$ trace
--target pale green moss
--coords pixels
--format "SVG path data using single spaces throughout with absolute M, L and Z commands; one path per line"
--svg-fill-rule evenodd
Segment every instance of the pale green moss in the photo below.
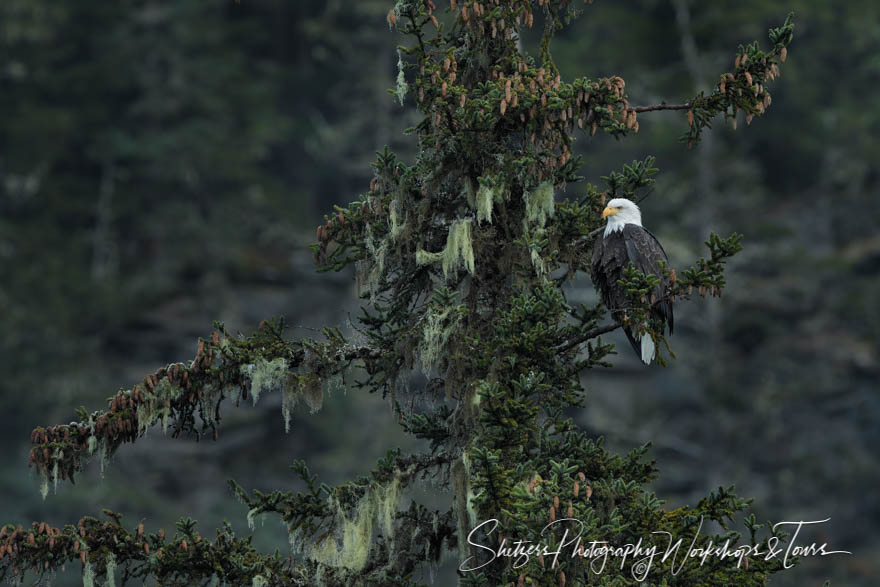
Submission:
M 397 471 L 391 482 L 386 486 L 377 488 L 377 498 L 379 501 L 379 510 L 381 515 L 382 529 L 389 540 L 394 534 L 394 517 L 397 511 L 399 505 L 401 477 L 400 471 Z
M 389 207 L 389 221 L 390 235 L 392 240 L 395 241 L 399 238 L 406 228 L 407 219 L 405 217 L 401 224 L 398 211 L 399 204 L 398 200 L 392 200 Z
M 43 471 L 40 475 L 40 494 L 44 500 L 47 498 L 49 481 L 48 475 Z
M 83 574 L 83 587 L 95 587 L 95 573 L 91 564 L 88 560 L 84 565 Z
M 403 56 L 402 50 L 398 49 L 398 74 L 396 80 L 396 93 L 401 106 L 403 105 L 405 97 L 408 91 L 408 85 L 405 80 Z
M 171 414 L 171 402 L 179 398 L 183 392 L 182 388 L 171 383 L 169 379 L 162 377 L 151 392 L 145 394 L 144 400 L 138 404 L 137 410 L 139 434 L 146 434 L 147 430 L 158 420 L 162 421 L 163 432 L 167 432 L 168 421 Z
M 353 519 L 346 519 L 343 524 L 342 535 L 342 548 L 339 560 L 340 566 L 359 571 L 365 567 L 372 544 L 372 535 L 374 520 L 376 516 L 375 506 L 372 499 L 361 499 Z
M 341 548 L 336 537 L 333 533 L 316 545 L 311 554 L 311 558 L 320 563 L 335 567 L 342 567 L 357 572 L 365 567 L 372 544 L 373 520 L 375 516 L 375 506 L 369 492 L 358 504 L 353 514 L 350 518 L 337 502 L 337 531 L 341 537 Z
M 282 357 L 275 358 L 271 361 L 267 361 L 261 357 L 252 364 L 246 365 L 242 365 L 241 370 L 244 375 L 250 379 L 252 400 L 255 406 L 264 391 L 272 391 L 282 389 L 289 374 L 288 362 Z
M 389 542 L 393 540 L 394 530 L 394 518 L 399 504 L 400 486 L 400 472 L 386 485 L 375 484 L 368 488 L 351 513 L 346 512 L 334 498 L 336 512 L 335 531 L 314 546 L 308 557 L 315 561 L 336 568 L 342 567 L 354 572 L 361 571 L 366 565 L 372 546 L 374 524 L 378 521 Z
M 462 219 L 454 221 L 449 230 L 445 248 L 439 253 L 431 253 L 420 249 L 416 255 L 416 261 L 419 266 L 440 261 L 442 266 L 444 276 L 448 277 L 450 273 L 463 268 L 473 275 L 474 271 L 474 255 L 471 238 L 471 227 L 472 219 Z
M 530 252 L 531 260 L 532 264 L 535 269 L 538 276 L 546 275 L 546 266 L 543 259 L 540 255 L 537 249 L 532 248 Z
M 294 554 L 298 554 L 302 552 L 305 542 L 303 539 L 303 534 L 302 529 L 299 527 L 292 531 L 288 530 L 288 539 L 291 551 Z
M 101 451 L 100 458 L 100 471 L 102 478 L 104 474 L 106 466 L 109 460 L 109 451 L 105 441 L 100 444 Z
M 416 252 L 416 262 L 419 266 L 431 264 L 435 263 L 439 261 L 443 258 L 443 252 L 435 253 L 429 252 L 421 249 Z
M 553 217 L 555 209 L 554 206 L 554 191 L 553 186 L 550 182 L 544 181 L 531 192 L 524 192 L 524 198 L 526 206 L 526 219 L 529 224 L 536 224 L 542 228 L 545 224 L 547 219 Z
M 471 404 L 474 408 L 478 408 L 481 402 L 482 398 L 481 394 L 477 392 L 472 394 L 472 399 Z
M 476 194 L 476 198 L 477 220 L 479 224 L 485 221 L 492 224 L 492 214 L 494 201 L 498 192 L 497 188 L 482 184 Z
M 442 263 L 444 274 L 447 277 L 452 271 L 462 268 L 466 269 L 469 273 L 474 274 L 474 255 L 471 238 L 471 219 L 466 219 L 454 222 L 450 229 Z
M 431 305 L 427 310 L 424 318 L 425 322 L 422 331 L 422 338 L 419 345 L 419 360 L 423 368 L 427 372 L 433 369 L 438 363 L 449 340 L 459 327 L 463 315 L 458 306 L 442 307 Z
M 248 526 L 251 531 L 255 531 L 255 516 L 259 513 L 258 508 L 253 508 L 248 511 L 246 519 Z
M 323 397 L 325 395 L 331 395 L 335 393 L 345 392 L 346 388 L 345 379 L 343 373 L 352 368 L 350 367 L 342 372 L 336 373 L 324 379 L 322 386 L 322 390 L 323 392 L 319 402 L 315 405 L 313 411 L 317 411 L 322 407 Z M 313 405 L 309 404 L 311 409 Z
M 269 583 L 267 579 L 261 575 L 255 575 L 252 580 L 252 587 L 266 587 Z
M 364 241 L 368 254 L 366 258 L 359 261 L 356 265 L 357 290 L 359 294 L 368 292 L 372 303 L 374 299 L 385 271 L 386 258 L 389 250 L 390 235 L 384 239 L 378 240 L 373 236 L 371 225 L 367 224 L 364 233 Z
M 107 554 L 105 566 L 105 570 L 106 576 L 105 586 L 115 587 L 116 582 L 115 575 L 117 564 L 114 554 L 112 552 Z
M 54 450 L 52 454 L 53 468 L 52 467 L 51 477 L 53 484 L 53 489 L 54 493 L 57 493 L 57 488 L 59 477 L 59 462 L 62 462 L 64 458 L 64 454 L 63 450 L 59 447 Z

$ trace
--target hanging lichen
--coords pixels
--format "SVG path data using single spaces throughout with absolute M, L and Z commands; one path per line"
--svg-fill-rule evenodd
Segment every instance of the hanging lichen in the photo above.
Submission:
M 162 377 L 150 393 L 145 395 L 144 401 L 139 402 L 137 408 L 138 432 L 145 435 L 147 431 L 157 420 L 161 419 L 163 432 L 167 432 L 168 421 L 171 414 L 171 403 L 179 398 L 183 392 L 182 388 L 171 383 L 169 379 Z
M 303 534 L 302 527 L 298 527 L 292 531 L 288 530 L 288 539 L 291 551 L 291 553 L 296 554 L 301 553 L 306 542 L 305 542 Z
M 444 353 L 443 352 L 450 338 L 457 330 L 461 322 L 463 307 L 458 305 L 442 306 L 431 304 L 427 310 L 424 318 L 425 322 L 422 332 L 422 338 L 419 345 L 419 360 L 425 372 L 429 372 L 436 367 Z
M 87 561 L 84 565 L 83 572 L 83 587 L 95 587 L 95 574 L 91 562 Z
M 243 375 L 250 380 L 251 389 L 250 390 L 254 406 L 264 391 L 271 391 L 282 389 L 286 381 L 289 374 L 288 362 L 282 357 L 275 358 L 271 361 L 267 361 L 260 356 L 254 363 L 246 365 L 242 365 L 240 369 Z
M 109 461 L 110 452 L 106 443 L 101 441 L 100 446 L 100 472 L 103 479 L 105 471 L 106 466 Z
M 546 274 L 546 268 L 545 264 L 538 251 L 534 247 L 531 251 L 531 258 L 532 264 L 536 271 L 539 276 Z
M 392 240 L 395 241 L 400 237 L 406 228 L 407 222 L 406 216 L 401 224 L 401 222 L 399 217 L 398 208 L 400 206 L 399 201 L 395 199 L 390 202 L 389 209 L 389 221 L 390 235 Z
M 546 242 L 546 232 L 544 228 L 538 227 L 534 230 L 529 246 L 530 258 L 536 273 L 539 277 L 547 275 L 547 268 L 544 260 L 540 253 L 542 245 L 538 244 L 542 241 Z M 528 232 L 526 232 L 526 236 L 528 236 Z
M 216 425 L 217 409 L 222 396 L 220 388 L 213 385 L 208 385 L 203 389 L 202 404 L 202 413 L 206 424 L 211 425 Z
M 88 439 L 87 444 L 87 449 L 90 456 L 94 453 L 97 448 L 98 442 L 98 437 L 94 435 L 90 435 Z
M 460 459 L 456 460 L 452 465 L 450 478 L 454 497 L 454 506 L 457 513 L 456 518 L 456 527 L 459 544 L 463 545 L 467 543 L 466 540 L 470 529 L 474 526 L 469 524 L 469 520 L 467 515 L 468 503 L 467 496 L 469 483 L 468 478 L 469 473 L 468 468 L 465 464 L 467 457 L 467 452 L 465 451 Z M 468 548 L 459 548 L 459 562 L 464 562 L 467 557 Z
M 373 237 L 371 226 L 367 224 L 364 231 L 364 241 L 368 254 L 367 258 L 360 260 L 356 267 L 357 271 L 356 276 L 358 293 L 369 292 L 371 304 L 378 290 L 385 268 L 385 262 L 389 247 L 389 237 L 378 241 Z
M 355 572 L 362 570 L 366 564 L 372 544 L 373 521 L 375 517 L 375 505 L 369 492 L 359 502 L 353 514 L 350 518 L 337 502 L 337 516 L 336 526 L 341 537 L 341 549 L 335 534 L 331 534 L 314 547 L 310 557 L 317 562 L 334 567 L 343 567 Z
M 467 484 L 466 497 L 466 508 L 471 527 L 475 526 L 477 522 L 477 512 L 474 504 L 476 495 L 474 493 L 470 483 L 467 481 L 471 478 L 470 459 L 468 452 L 462 452 L 462 462 L 465 472 L 465 483 Z
M 416 261 L 417 265 L 423 265 L 432 264 L 439 261 L 443 258 L 443 252 L 435 253 L 429 252 L 421 249 L 416 252 Z
M 440 253 L 431 253 L 420 249 L 416 255 L 416 261 L 418 265 L 431 264 L 440 260 L 444 276 L 448 277 L 451 272 L 464 268 L 470 273 L 474 274 L 474 255 L 471 238 L 471 227 L 472 219 L 461 219 L 454 222 L 449 229 L 445 248 Z
M 105 586 L 114 587 L 116 583 L 115 578 L 115 574 L 117 566 L 116 558 L 112 552 L 109 552 L 106 557 L 105 568 L 106 577 Z
M 57 495 L 57 489 L 58 475 L 59 465 L 58 465 L 60 457 L 63 457 L 63 453 L 58 452 L 53 457 L 53 466 L 51 475 L 53 483 L 53 490 Z
M 261 575 L 255 575 L 252 580 L 252 587 L 266 587 L 269 583 L 267 579 Z
M 385 486 L 377 488 L 377 498 L 379 501 L 379 510 L 381 515 L 382 529 L 386 537 L 390 539 L 394 534 L 394 517 L 397 512 L 400 496 L 401 472 L 397 470 L 391 482 Z
M 43 499 L 45 500 L 48 494 L 48 484 L 49 480 L 48 475 L 44 472 L 40 472 L 40 493 Z
M 545 181 L 540 184 L 532 191 L 523 193 L 526 209 L 526 215 L 525 220 L 530 224 L 536 224 L 543 228 L 547 219 L 553 217 L 554 213 L 554 194 L 553 185 L 549 182 Z
M 408 91 L 408 85 L 405 80 L 404 66 L 402 50 L 398 49 L 398 61 L 397 65 L 398 69 L 398 74 L 396 80 L 396 94 L 401 106 L 403 105 L 405 97 Z
M 494 201 L 496 194 L 496 188 L 482 184 L 476 194 L 476 198 L 477 220 L 479 224 L 485 221 L 492 224 L 492 213 Z
M 310 408 L 310 412 L 314 413 L 322 408 L 325 389 L 331 386 L 335 388 L 339 387 L 338 382 L 342 375 L 335 375 L 324 380 L 317 374 L 313 372 L 307 372 L 300 374 L 291 374 L 283 390 L 282 401 L 282 414 L 285 425 L 285 430 L 289 433 L 292 411 L 301 397 Z
M 473 192 L 472 181 L 465 182 L 468 189 L 468 200 L 470 205 L 476 208 L 476 215 L 478 224 L 485 221 L 491 224 L 492 222 L 493 207 L 495 202 L 500 200 L 504 194 L 506 189 L 504 184 L 502 175 L 496 176 L 483 176 L 478 179 L 479 187 L 475 194 Z
M 389 542 L 393 540 L 394 530 L 393 522 L 399 503 L 401 473 L 398 471 L 390 482 L 384 485 L 372 484 L 357 503 L 351 514 L 347 513 L 335 497 L 330 497 L 336 509 L 335 531 L 313 546 L 309 558 L 322 564 L 337 568 L 341 567 L 354 572 L 362 570 L 366 565 L 372 545 L 374 525 L 377 521 Z
M 324 390 L 325 381 L 316 374 L 311 373 L 302 375 L 297 377 L 299 394 L 310 408 L 311 413 L 317 412 L 323 406 Z
M 255 531 L 255 519 L 256 515 L 260 513 L 258 508 L 251 508 L 248 512 L 246 517 L 247 521 L 248 527 L 251 531 Z

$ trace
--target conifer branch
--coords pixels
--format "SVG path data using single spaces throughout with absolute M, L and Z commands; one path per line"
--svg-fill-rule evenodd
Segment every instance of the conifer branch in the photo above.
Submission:
M 613 323 L 592 329 L 570 340 L 558 348 L 559 353 L 565 352 L 580 344 L 598 336 L 611 332 L 621 327 L 623 325 L 618 322 L 613 322 Z
M 660 104 L 647 106 L 636 106 L 631 109 L 637 113 L 666 110 L 686 110 L 691 108 L 693 104 L 691 101 L 683 104 L 677 104 L 671 105 L 664 102 Z
M 29 529 L 4 525 L 0 531 L 0 579 L 18 576 L 30 569 L 39 579 L 76 563 L 82 564 L 84 584 L 93 585 L 96 579 L 102 579 L 108 584 L 115 584 L 115 576 L 121 575 L 122 582 L 155 578 L 160 584 L 170 586 L 185 586 L 215 581 L 219 584 L 280 586 L 309 584 L 307 568 L 284 557 L 259 553 L 251 544 L 251 537 L 239 539 L 228 525 L 218 530 L 213 541 L 202 537 L 196 530 L 194 521 L 187 519 L 181 520 L 174 535 L 166 538 L 164 530 L 146 534 L 142 523 L 130 529 L 122 525 L 120 515 L 108 510 L 103 511 L 111 520 L 103 522 L 93 517 L 84 517 L 75 525 L 70 524 L 60 528 L 35 521 Z
M 339 375 L 355 361 L 363 361 L 368 368 L 381 358 L 381 351 L 375 347 L 350 345 L 338 330 L 325 328 L 326 344 L 306 339 L 291 341 L 283 338 L 284 323 L 263 321 L 256 333 L 248 337 L 230 336 L 220 324 L 210 340 L 200 339 L 194 359 L 188 363 L 175 363 L 159 369 L 129 390 L 122 390 L 109 399 L 109 409 L 87 413 L 83 407 L 77 412 L 81 419 L 64 425 L 36 428 L 31 435 L 33 447 L 29 454 L 29 463 L 43 479 L 43 494 L 48 490 L 48 481 L 73 480 L 86 461 L 96 453 L 106 460 L 124 443 L 133 443 L 153 426 L 161 425 L 164 432 L 171 428 L 173 438 L 186 433 L 198 439 L 208 431 L 216 438 L 221 417 L 220 406 L 225 399 L 241 401 L 252 395 L 254 404 L 263 391 L 284 391 L 284 409 L 301 398 L 312 404 L 320 404 L 321 385 L 326 380 Z

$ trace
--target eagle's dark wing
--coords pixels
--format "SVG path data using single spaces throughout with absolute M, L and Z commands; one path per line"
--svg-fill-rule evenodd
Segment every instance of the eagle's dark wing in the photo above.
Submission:
M 616 282 L 623 277 L 623 272 L 629 261 L 627 249 L 622 232 L 613 232 L 606 237 L 601 235 L 593 247 L 591 263 L 591 278 L 600 293 L 604 304 L 615 317 L 620 310 L 628 307 L 625 292 Z
M 618 321 L 623 319 L 624 309 L 630 305 L 624 288 L 620 287 L 617 282 L 623 277 L 623 272 L 630 261 L 624 236 L 622 232 L 613 232 L 606 237 L 600 235 L 593 247 L 591 262 L 591 277 L 594 284 L 599 291 L 604 305 L 610 311 L 612 318 Z M 641 348 L 629 328 L 624 327 L 624 332 L 637 356 L 641 356 Z
M 669 269 L 667 256 L 662 246 L 653 234 L 642 227 L 632 224 L 626 224 L 622 230 L 628 258 L 639 271 L 646 274 L 652 274 L 658 277 L 660 282 L 651 294 L 654 300 L 651 311 L 652 317 L 664 321 L 668 326 L 671 335 L 674 323 L 670 280 L 665 275 L 661 265 L 667 269 Z

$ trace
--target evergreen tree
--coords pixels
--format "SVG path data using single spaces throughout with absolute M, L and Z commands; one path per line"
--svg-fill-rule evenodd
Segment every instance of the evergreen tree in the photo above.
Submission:
M 378 156 L 370 188 L 358 201 L 335 210 L 318 229 L 314 253 L 320 270 L 340 270 L 354 263 L 365 305 L 352 337 L 328 326 L 320 340 L 286 338 L 283 320 L 267 320 L 250 336 L 236 336 L 218 322 L 190 361 L 168 365 L 110 398 L 108 409 L 81 413 L 69 424 L 33 430 L 30 463 L 42 478 L 44 495 L 51 484 L 74 479 L 92 455 L 105 460 L 155 426 L 175 436 L 217 435 L 223 400 L 257 402 L 264 392 L 281 392 L 285 426 L 299 401 L 316 411 L 326 391 L 343 385 L 383 395 L 406 431 L 430 444 L 427 454 L 407 454 L 391 449 L 369 475 L 334 487 L 321 484 L 302 461 L 292 467 L 308 486 L 302 493 L 249 491 L 233 481 L 229 485 L 248 507 L 247 518 L 275 513 L 287 524 L 293 555 L 261 554 L 226 526 L 212 540 L 201 536 L 191 519 L 181 519 L 173 536 L 124 523 L 118 514 L 105 510 L 107 522 L 84 516 L 77 524 L 56 529 L 44 523 L 0 529 L 2 573 L 21 578 L 29 569 L 44 574 L 79 559 L 85 581 L 155 577 L 161 584 L 412 584 L 419 568 L 436 563 L 444 552 L 458 552 L 462 584 L 632 584 L 647 570 L 631 559 L 597 574 L 589 558 L 533 556 L 520 566 L 511 559 L 492 561 L 483 545 L 496 547 L 503 541 L 529 540 L 555 550 L 565 538 L 562 524 L 543 531 L 549 523 L 569 517 L 580 521 L 584 538 L 619 545 L 651 539 L 651 531 L 691 538 L 705 520 L 717 522 L 724 531 L 714 542 L 741 539 L 728 525 L 749 503 L 723 487 L 692 506 L 668 511 L 646 486 L 658 473 L 644 446 L 625 456 L 612 455 L 575 425 L 567 414 L 585 404 L 581 373 L 608 364 L 613 347 L 600 337 L 620 327 L 601 306 L 571 306 L 562 287 L 571 276 L 588 269 L 591 244 L 601 230 L 600 210 L 609 197 L 646 198 L 657 172 L 650 157 L 608 174 L 605 188 L 588 184 L 572 199 L 560 192 L 579 180 L 580 159 L 571 150 L 575 129 L 623 138 L 639 131 L 638 114 L 663 110 L 686 111 L 685 143 L 693 144 L 719 115 L 735 120 L 740 110 L 749 122 L 771 104 L 766 84 L 777 75 L 794 29 L 790 21 L 771 31 L 768 51 L 755 43 L 738 48 L 732 72 L 721 74 L 713 91 L 677 105 L 630 106 L 622 77 L 563 81 L 549 52 L 554 33 L 581 11 L 571 0 L 519 0 L 453 1 L 441 11 L 432 0 L 398 1 L 386 18 L 410 40 L 399 52 L 398 100 L 414 97 L 424 117 L 412 130 L 419 138 L 418 158 L 408 166 L 387 149 Z M 673 559 L 654 561 L 647 581 L 680 585 L 762 585 L 781 562 L 754 557 L 740 563 L 712 558 L 673 572 Z M 737 234 L 709 239 L 707 256 L 673 275 L 675 299 L 722 294 L 724 262 L 742 248 Z M 432 511 L 413 500 L 400 509 L 403 492 L 424 478 L 452 491 L 448 509 Z M 656 277 L 629 270 L 624 281 L 634 308 L 625 319 L 642 324 Z M 528 56 L 519 44 L 520 28 L 542 28 L 539 56 Z M 769 538 L 752 516 L 746 520 L 752 545 Z M 658 342 L 665 342 L 660 331 L 648 328 Z

